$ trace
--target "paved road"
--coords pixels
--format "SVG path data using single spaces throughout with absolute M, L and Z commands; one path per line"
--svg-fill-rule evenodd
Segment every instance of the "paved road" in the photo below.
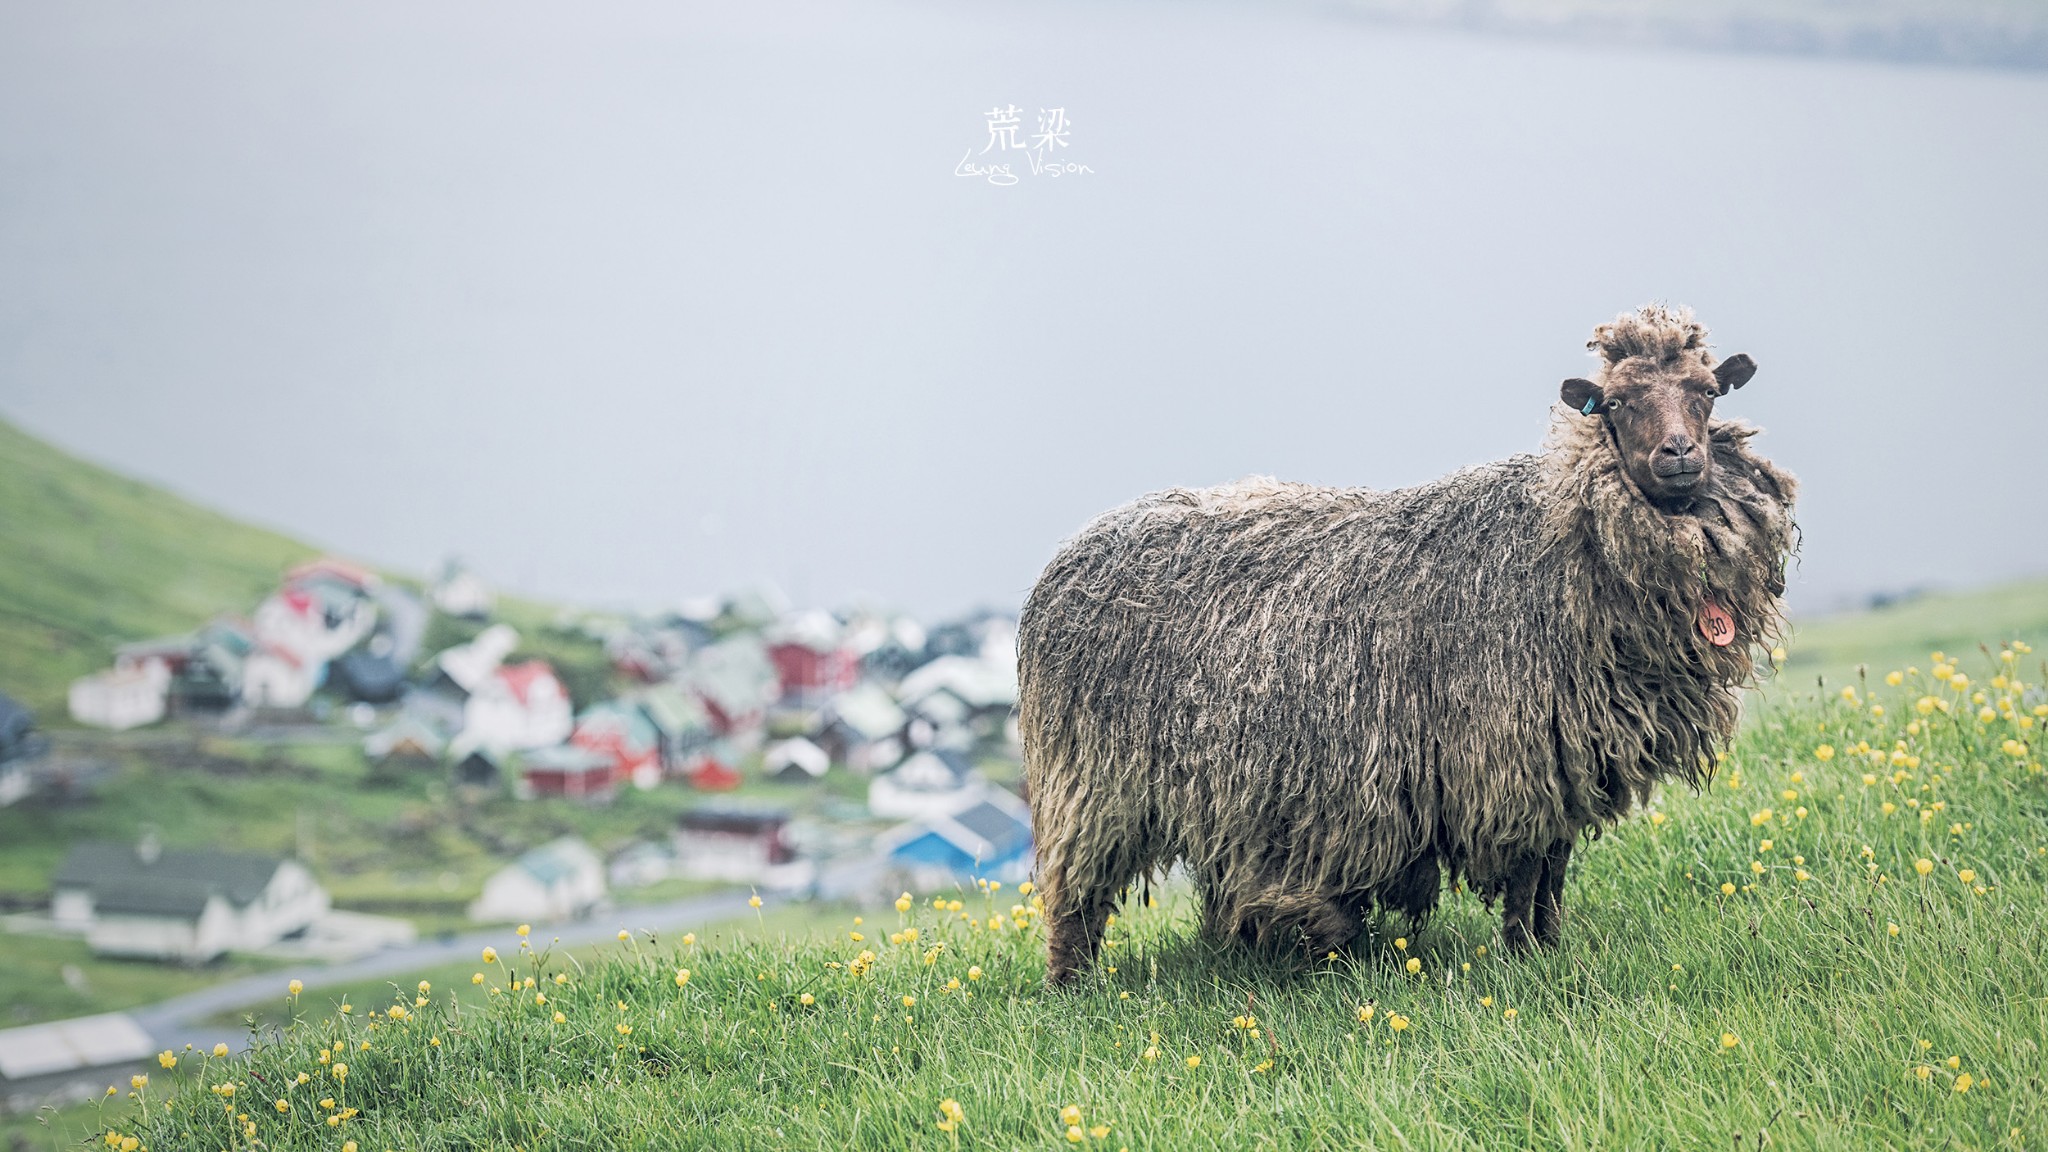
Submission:
M 485 945 L 495 946 L 508 954 L 515 952 L 518 938 L 511 927 L 501 927 L 389 949 L 337 965 L 305 965 L 303 971 L 288 967 L 269 973 L 240 978 L 129 1012 L 164 1048 L 177 1049 L 188 1043 L 203 1049 L 224 1042 L 237 1051 L 248 1044 L 247 1030 L 208 1023 L 210 1017 L 285 996 L 285 983 L 298 977 L 309 993 L 321 988 L 403 975 L 465 959 L 477 959 Z M 537 943 L 553 941 L 572 947 L 613 939 L 620 929 L 668 934 L 734 918 L 750 911 L 745 893 L 733 892 L 661 904 L 626 906 L 601 912 L 586 920 L 534 925 L 532 937 Z

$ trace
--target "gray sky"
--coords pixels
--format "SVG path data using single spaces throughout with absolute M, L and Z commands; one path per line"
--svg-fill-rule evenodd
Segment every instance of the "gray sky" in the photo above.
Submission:
M 85 455 L 366 560 L 422 572 L 455 551 L 501 582 L 551 598 L 649 607 L 765 579 L 807 603 L 866 598 L 926 613 L 1018 601 L 1055 543 L 1095 512 L 1147 490 L 1265 472 L 1322 483 L 1398 486 L 1537 444 L 1560 378 L 1584 373 L 1591 325 L 1650 298 L 1693 304 L 1724 352 L 1749 351 L 1763 367 L 1722 409 L 1766 425 L 1765 449 L 1805 479 L 1799 605 L 1926 582 L 1963 584 L 2048 569 L 2035 474 L 2048 389 L 2037 346 L 2048 303 L 2048 76 L 1483 39 L 1221 4 L 480 5 L 208 3 L 0 6 L 0 414 Z M 1040 108 L 1065 108 L 1078 175 L 998 186 L 951 173 L 989 141 L 985 111 L 1015 104 L 1028 138 Z

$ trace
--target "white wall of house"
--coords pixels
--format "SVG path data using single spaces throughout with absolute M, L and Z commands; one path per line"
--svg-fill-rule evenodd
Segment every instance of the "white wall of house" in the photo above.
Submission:
M 187 917 L 132 914 L 102 914 L 95 919 L 86 939 L 93 952 L 100 955 L 167 960 L 198 964 L 214 959 L 236 945 L 238 918 L 226 899 L 214 895 L 197 917 Z
M 330 897 L 302 864 L 288 860 L 281 864 L 260 896 L 240 913 L 235 948 L 243 950 L 255 950 L 309 927 L 330 909 Z
M 242 697 L 244 702 L 252 707 L 295 708 L 303 706 L 313 695 L 322 666 L 283 650 L 263 649 L 252 653 L 245 662 L 243 670 Z
M 674 873 L 682 877 L 749 883 L 762 881 L 770 867 L 771 840 L 765 835 L 734 832 L 679 830 L 674 837 L 675 858 Z
M 165 713 L 169 674 L 163 662 L 151 660 L 136 667 L 102 672 L 73 681 L 68 691 L 68 708 L 71 718 L 81 724 L 114 730 L 124 730 L 160 720 Z
M 267 644 L 275 644 L 305 658 L 309 664 L 323 664 L 346 652 L 367 636 L 376 623 L 376 604 L 367 598 L 357 598 L 336 624 L 330 628 L 317 601 L 310 610 L 302 612 L 291 606 L 284 593 L 277 593 L 263 600 L 254 614 L 253 625 L 257 638 Z
M 573 729 L 572 703 L 558 680 L 551 676 L 537 678 L 528 688 L 525 701 L 520 700 L 502 678 L 494 675 L 483 680 L 464 703 L 464 719 L 461 743 L 468 748 L 485 747 L 503 751 L 549 747 L 566 742 Z
M 54 922 L 64 928 L 83 931 L 90 927 L 94 918 L 94 901 L 90 890 L 85 888 L 59 888 L 52 891 L 51 915 Z

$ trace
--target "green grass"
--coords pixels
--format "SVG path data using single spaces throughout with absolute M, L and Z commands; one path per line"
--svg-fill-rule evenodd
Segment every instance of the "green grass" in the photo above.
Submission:
M 110 664 L 113 650 L 121 642 L 193 630 L 217 613 L 251 611 L 286 567 L 315 555 L 313 548 L 276 533 L 242 524 L 142 482 L 77 459 L 0 420 L 0 575 L 0 690 L 29 706 L 46 726 L 63 723 L 68 682 Z
M 7 958 L 0 966 L 0 1029 L 44 1021 L 127 1009 L 153 1003 L 225 980 L 267 970 L 273 963 L 236 955 L 208 965 L 195 967 L 94 957 L 82 938 L 9 934 L 0 936 L 0 950 Z M 82 984 L 75 989 L 64 977 L 66 967 L 74 969 Z
M 968 892 L 958 913 L 928 903 L 833 932 L 630 942 L 591 958 L 507 952 L 490 966 L 483 996 L 459 982 L 405 1020 L 312 1014 L 235 1064 L 190 1059 L 152 1079 L 140 1139 L 151 1148 L 249 1146 L 250 1135 L 209 1090 L 226 1082 L 264 1145 L 276 1149 L 530 1147 L 1067 1148 L 1070 1105 L 1082 1144 L 1103 1149 L 1312 1148 L 2014 1148 L 2048 1139 L 2048 959 L 2048 780 L 2027 747 L 2039 728 L 1977 720 L 1951 690 L 1920 679 L 1857 701 L 1782 693 L 1756 711 L 1708 795 L 1667 794 L 1654 811 L 1583 847 L 1570 883 L 1567 939 L 1560 951 L 1514 962 L 1498 954 L 1496 920 L 1465 895 L 1402 945 L 1389 924 L 1346 955 L 1301 971 L 1197 939 L 1185 897 L 1125 912 L 1103 963 L 1073 992 L 1046 993 L 1036 917 L 1013 915 L 1019 894 Z M 953 1132 L 938 1127 L 950 1098 L 965 1117 Z M 357 1112 L 330 1128 L 320 1099 Z M 1949 711 L 1917 712 L 1921 696 L 1952 700 Z M 1965 665 L 1980 685 L 1996 670 Z
M 2040 649 L 2048 645 L 2048 580 L 2032 580 L 1961 592 L 1931 593 L 1867 611 L 1795 620 L 1784 673 L 1787 684 L 1811 689 L 1816 675 L 1824 675 L 1836 688 L 1852 679 L 1859 664 L 1866 666 L 1873 680 L 1894 669 L 1931 668 L 1930 653 L 1936 651 L 1973 660 L 1983 659 L 1979 644 L 1994 648 L 2002 641 L 2018 639 Z

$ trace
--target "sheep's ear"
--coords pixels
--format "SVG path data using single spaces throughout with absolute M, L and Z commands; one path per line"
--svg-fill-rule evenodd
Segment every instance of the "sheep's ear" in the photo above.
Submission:
M 1737 354 L 1720 362 L 1712 372 L 1719 386 L 1719 394 L 1726 395 L 1729 391 L 1743 387 L 1753 376 L 1758 368 L 1755 362 L 1748 354 Z
M 1599 410 L 1604 400 L 1604 395 L 1600 387 L 1588 380 L 1580 378 L 1571 378 L 1562 382 L 1560 395 L 1563 402 L 1582 414 L 1591 415 Z

